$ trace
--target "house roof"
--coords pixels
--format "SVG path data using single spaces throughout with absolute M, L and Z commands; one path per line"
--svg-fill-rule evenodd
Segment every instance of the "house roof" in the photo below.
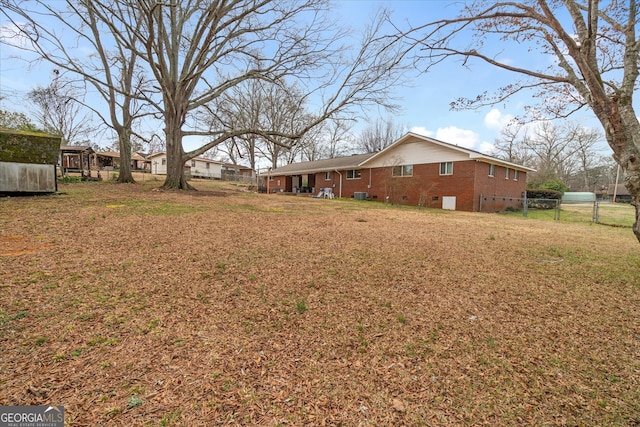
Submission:
M 616 189 L 616 184 L 609 184 L 608 187 L 608 194 L 613 195 L 615 191 L 617 196 L 628 196 L 630 195 L 629 191 L 624 184 L 617 184 L 617 188 Z
M 86 152 L 93 153 L 94 151 L 90 146 L 80 145 L 61 145 L 59 150 L 66 152 Z
M 527 167 L 496 158 L 476 151 L 441 141 L 428 137 L 409 132 L 389 146 L 378 152 L 341 157 L 309 162 L 305 162 L 295 163 L 283 166 L 270 171 L 269 175 L 292 175 L 306 173 L 313 173 L 334 170 L 342 170 L 362 167 L 366 167 L 368 163 L 372 162 L 378 157 L 395 149 L 399 146 L 409 141 L 414 141 L 417 139 L 423 142 L 436 145 L 469 155 L 469 159 L 480 160 L 488 163 L 495 164 L 527 172 L 534 172 L 535 170 Z
M 120 156 L 119 152 L 111 151 L 107 151 L 103 152 L 96 152 L 96 154 L 103 157 L 120 158 Z M 147 159 L 142 155 L 134 151 L 131 155 L 131 159 L 133 160 L 146 161 Z
M 308 162 L 293 163 L 278 168 L 271 171 L 270 174 L 287 175 L 302 173 L 310 173 L 341 169 L 350 169 L 359 167 L 367 160 L 373 157 L 376 153 L 366 153 L 368 154 L 363 154 L 340 157 Z
M 466 148 L 414 133 L 409 132 L 389 146 L 374 154 L 376 155 L 369 160 L 371 160 L 385 152 L 391 151 L 397 146 L 402 144 L 412 139 L 417 139 L 457 151 L 468 154 L 470 159 L 481 160 L 486 162 L 524 171 L 527 172 L 534 172 L 536 170 L 525 166 L 509 162 L 495 157 L 484 154 L 478 151 Z
M 118 158 L 120 157 L 119 152 L 107 151 L 103 152 L 96 152 L 97 155 L 104 157 Z
M 216 160 L 203 157 L 195 157 L 190 160 L 202 161 L 201 162 L 209 163 L 213 163 L 222 165 L 225 163 L 217 160 Z

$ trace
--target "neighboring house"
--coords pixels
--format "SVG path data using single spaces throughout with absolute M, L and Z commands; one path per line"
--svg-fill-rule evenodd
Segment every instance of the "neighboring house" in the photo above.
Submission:
M 608 196 L 611 197 L 613 202 L 617 202 L 630 203 L 632 199 L 629 191 L 624 184 L 609 184 L 608 189 Z
M 232 181 L 255 182 L 255 171 L 249 167 L 228 163 L 224 163 L 222 166 L 222 179 Z
M 270 171 L 266 176 L 266 185 L 268 193 L 318 193 L 321 188 L 331 188 L 335 196 L 465 211 L 496 211 L 520 205 L 522 196 L 526 188 L 526 174 L 535 170 L 508 162 L 468 149 L 412 133 L 408 133 L 388 147 L 378 152 L 317 161 L 290 164 Z
M 139 171 L 141 170 L 146 171 L 151 171 L 151 162 L 143 155 L 139 153 L 133 152 L 131 157 L 131 161 L 132 169 Z
M 120 162 L 120 156 L 119 152 L 106 151 L 108 152 L 96 152 L 94 158 L 95 160 L 92 165 L 100 170 L 105 170 L 103 169 L 111 170 L 118 169 Z
M 0 193 L 52 193 L 57 191 L 56 169 L 60 151 L 61 137 L 52 135 L 4 129 L 0 129 Z
M 197 178 L 218 179 L 222 179 L 222 170 L 223 162 L 213 160 L 205 158 L 200 157 L 196 157 L 186 162 L 185 164 L 190 167 L 191 177 Z
M 150 161 L 151 167 L 151 173 L 159 175 L 166 175 L 167 171 L 167 157 L 165 152 L 160 152 L 151 154 L 146 158 Z
M 74 145 L 60 145 L 60 165 L 62 170 L 62 174 L 65 175 L 69 172 L 80 172 L 82 176 L 85 176 L 85 170 L 88 176 L 91 176 L 91 167 L 92 159 L 95 155 L 95 151 L 90 146 Z
M 253 171 L 249 168 L 230 164 L 215 160 L 199 157 L 188 160 L 185 164 L 185 172 L 188 176 L 196 178 L 217 179 L 223 179 L 223 176 L 228 179 L 232 179 L 232 177 L 237 177 L 252 176 Z M 166 152 L 160 152 L 149 155 L 147 158 L 150 163 L 152 174 L 166 175 L 167 171 L 167 159 Z
M 111 170 L 118 169 L 120 165 L 120 152 L 106 151 L 108 152 L 99 152 L 95 153 L 93 166 L 98 168 L 100 170 Z M 151 168 L 151 162 L 139 153 L 134 152 L 131 156 L 131 169 L 135 171 L 149 171 Z

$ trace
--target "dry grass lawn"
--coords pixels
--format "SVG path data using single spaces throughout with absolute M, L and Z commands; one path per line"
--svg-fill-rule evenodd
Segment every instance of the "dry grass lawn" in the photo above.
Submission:
M 64 405 L 67 426 L 203 426 L 207 425 L 312 426 L 566 425 L 571 426 L 640 426 L 640 246 L 629 229 L 576 223 L 570 224 L 502 216 L 392 207 L 377 203 L 255 194 L 233 185 L 198 182 L 199 193 L 157 192 L 160 180 L 137 184 L 85 183 L 60 185 L 60 195 L 0 199 L 0 405 Z

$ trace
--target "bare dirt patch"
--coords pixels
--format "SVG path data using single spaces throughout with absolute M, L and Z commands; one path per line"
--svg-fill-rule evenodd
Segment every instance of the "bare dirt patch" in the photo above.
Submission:
M 398 208 L 374 203 L 254 194 L 235 186 L 196 183 L 206 191 L 188 193 L 154 191 L 159 183 L 147 182 L 143 185 L 83 184 L 62 185 L 60 196 L 0 199 L 0 405 L 64 405 L 68 425 L 150 425 L 154 426 L 237 425 L 633 425 L 640 421 L 640 248 L 629 230 L 578 224 L 563 224 L 491 215 Z

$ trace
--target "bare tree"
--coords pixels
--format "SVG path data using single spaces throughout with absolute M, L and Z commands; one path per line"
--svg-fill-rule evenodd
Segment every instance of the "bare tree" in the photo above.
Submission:
M 315 119 L 305 110 L 305 98 L 297 86 L 282 82 L 273 83 L 260 80 L 247 80 L 226 93 L 216 100 L 215 107 L 209 109 L 210 116 L 205 119 L 211 122 L 212 129 L 225 129 L 228 133 L 238 129 L 253 129 L 260 132 L 276 132 L 280 135 L 272 135 L 268 138 L 256 133 L 248 133 L 235 136 L 223 143 L 223 150 L 230 158 L 247 157 L 251 166 L 254 170 L 258 155 L 268 160 L 273 168 L 277 167 L 278 160 L 282 158 L 289 164 L 300 150 L 309 143 L 310 138 L 303 136 L 294 142 L 290 136 L 300 134 L 300 130 L 306 127 L 308 122 Z
M 498 103 L 523 90 L 534 90 L 543 103 L 537 109 L 548 116 L 559 117 L 566 116 L 584 107 L 590 108 L 602 125 L 606 139 L 624 173 L 624 181 L 637 212 L 633 231 L 640 242 L 640 123 L 633 107 L 634 92 L 637 86 L 640 45 L 638 38 L 638 4 L 636 0 L 616 0 L 605 2 L 594 0 L 568 0 L 558 1 L 536 0 L 522 1 L 475 1 L 463 6 L 458 17 L 430 22 L 409 30 L 406 34 L 412 48 L 416 49 L 416 59 L 424 71 L 452 57 L 461 58 L 466 66 L 477 60 L 523 76 L 524 80 L 506 85 L 494 94 L 484 93 L 472 99 L 460 99 L 451 104 L 456 108 L 474 108 Z M 557 61 L 544 69 L 515 64 L 499 59 L 509 57 L 501 53 L 513 41 L 519 50 L 525 49 L 554 57 Z M 499 46 L 500 52 L 490 50 L 491 46 Z
M 113 28 L 126 27 L 137 34 L 137 41 L 131 47 L 150 69 L 157 87 L 161 92 L 162 101 L 149 100 L 163 118 L 167 153 L 167 176 L 164 188 L 191 188 L 183 176 L 184 162 L 232 138 L 252 132 L 274 143 L 278 138 L 292 144 L 311 128 L 339 112 L 373 104 L 392 107 L 388 93 L 398 82 L 401 70 L 400 63 L 405 54 L 396 44 L 397 36 L 380 36 L 385 17 L 381 14 L 364 35 L 360 46 L 352 57 L 347 54 L 351 51 L 340 42 L 347 33 L 335 30 L 335 22 L 329 21 L 324 14 L 328 4 L 323 0 L 238 0 L 230 2 L 214 2 L 207 0 L 195 0 L 188 2 L 161 3 L 154 0 L 128 1 L 114 1 L 127 11 L 112 14 Z M 198 128 L 194 113 L 243 81 L 250 80 L 278 81 L 286 76 L 305 81 L 305 96 L 324 95 L 322 107 L 313 120 L 295 134 L 283 134 L 279 131 L 252 129 L 214 130 Z M 208 138 L 208 142 L 189 152 L 184 151 L 182 141 L 185 136 L 199 136 Z M 134 29 L 140 22 L 143 28 Z
M 532 131 L 532 135 L 528 135 L 523 140 L 523 144 L 535 157 L 535 167 L 537 171 L 534 175 L 533 179 L 537 179 L 541 183 L 553 179 L 558 179 L 566 184 L 568 177 L 572 174 L 575 161 L 575 135 L 571 132 L 556 126 L 550 121 L 542 121 L 537 124 Z
M 323 152 L 322 156 L 317 158 L 333 158 L 343 156 L 353 149 L 353 137 L 351 133 L 351 130 L 354 124 L 353 121 L 338 117 L 327 121 L 325 126 L 323 126 L 323 144 L 322 148 Z
M 86 0 L 78 1 L 53 2 L 38 0 L 27 3 L 17 0 L 1 0 L 3 13 L 13 23 L 14 32 L 30 43 L 21 43 L 20 48 L 32 52 L 62 70 L 72 73 L 95 89 L 107 106 L 107 114 L 93 101 L 85 104 L 105 125 L 117 134 L 120 157 L 120 168 L 117 182 L 134 182 L 130 167 L 132 150 L 131 139 L 146 140 L 134 131 L 134 122 L 145 115 L 144 104 L 139 101 L 141 92 L 150 93 L 152 89 L 147 85 L 143 70 L 137 66 L 137 56 L 132 53 L 132 45 L 135 41 L 134 32 L 138 31 L 139 24 L 115 29 L 111 16 L 128 12 L 115 2 L 106 3 Z M 93 55 L 81 55 L 73 48 L 85 43 L 93 51 Z
M 570 184 L 585 191 L 593 188 L 589 177 L 591 169 L 595 167 L 599 159 L 593 147 L 598 142 L 602 140 L 602 136 L 597 130 L 585 127 L 576 122 L 564 122 L 559 126 L 550 121 L 541 121 L 526 125 L 514 121 L 502 129 L 501 138 L 496 140 L 493 153 L 496 157 L 537 169 L 535 173 L 528 174 L 528 183 L 534 187 L 551 180 L 559 180 L 568 185 Z M 580 176 L 580 183 L 576 186 L 576 176 Z
M 593 191 L 597 178 L 598 166 L 602 165 L 602 157 L 597 154 L 594 148 L 597 143 L 603 140 L 602 133 L 595 129 L 586 128 L 576 123 L 570 123 L 568 130 L 571 135 L 570 137 L 572 141 L 574 162 L 577 170 L 573 173 L 573 177 L 583 178 L 576 180 L 576 189 L 583 191 Z M 570 184 L 570 178 L 566 181 Z
M 90 117 L 83 111 L 83 107 L 79 101 L 84 95 L 68 81 L 62 80 L 56 71 L 56 76 L 48 87 L 38 87 L 30 91 L 27 96 L 29 100 L 34 106 L 33 114 L 46 132 L 61 136 L 64 144 L 75 144 L 86 143 L 89 134 L 95 130 L 90 123 Z
M 233 87 L 214 100 L 213 105 L 204 115 L 203 120 L 209 123 L 212 130 L 223 129 L 230 133 L 235 129 L 261 129 L 260 123 L 264 98 L 264 82 L 257 80 L 247 80 Z M 257 163 L 258 147 L 261 142 L 261 137 L 253 132 L 232 137 L 218 145 L 220 151 L 227 155 L 235 165 L 242 159 L 247 159 L 250 167 L 255 170 Z
M 393 118 L 388 118 L 383 120 L 378 120 L 364 129 L 356 140 L 356 149 L 357 149 L 364 153 L 370 153 L 380 151 L 390 145 L 404 135 L 405 127 L 394 122 Z
M 330 119 L 321 124 L 305 135 L 303 143 L 300 146 L 300 161 L 314 161 L 322 159 L 333 158 L 347 155 L 348 152 L 353 149 L 352 144 L 353 143 L 350 131 L 353 126 L 353 121 L 337 117 L 339 118 Z
M 491 154 L 499 158 L 510 162 L 527 166 L 534 167 L 531 156 L 526 146 L 523 142 L 528 140 L 527 129 L 523 124 L 513 120 L 512 122 L 503 127 L 499 138 L 494 141 L 494 147 Z

